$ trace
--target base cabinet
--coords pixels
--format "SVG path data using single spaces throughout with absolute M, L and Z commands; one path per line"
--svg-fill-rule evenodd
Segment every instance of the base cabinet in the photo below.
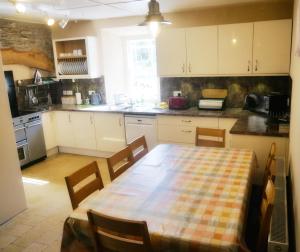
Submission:
M 94 113 L 95 127 L 96 139 L 97 145 L 96 149 L 99 151 L 108 152 L 116 152 L 125 147 L 126 143 L 125 136 L 124 119 L 123 114 L 98 113 Z
M 177 143 L 190 144 L 194 144 L 195 142 L 196 127 L 211 128 L 218 128 L 218 118 L 198 117 L 193 117 L 171 116 L 158 116 L 158 136 L 159 142 L 164 143 L 164 142 L 171 143 L 169 142 Z
M 231 128 L 233 127 L 237 120 L 238 119 L 228 118 L 219 118 L 219 129 L 224 129 L 226 130 L 225 137 L 225 146 L 226 148 L 230 148 L 232 141 L 232 135 L 230 133 Z
M 57 144 L 58 146 L 71 147 L 75 147 L 75 140 L 74 135 L 71 118 L 71 112 L 60 111 L 56 111 L 58 112 L 55 112 L 56 118 L 55 130 L 57 139 Z
M 45 142 L 46 150 L 49 150 L 55 148 L 57 145 L 56 135 L 55 126 L 56 122 L 55 121 L 55 112 L 47 112 L 42 114 L 42 120 L 44 136 Z
M 231 148 L 243 148 L 250 149 L 254 150 L 257 159 L 258 165 L 254 172 L 254 184 L 262 184 L 262 181 L 268 155 L 272 142 L 276 143 L 276 156 L 285 158 L 285 160 L 288 160 L 288 150 L 289 140 L 288 138 L 278 137 L 257 136 L 243 135 L 238 135 L 234 134 L 230 137 L 232 138 L 231 143 Z M 287 161 L 285 167 L 287 170 Z

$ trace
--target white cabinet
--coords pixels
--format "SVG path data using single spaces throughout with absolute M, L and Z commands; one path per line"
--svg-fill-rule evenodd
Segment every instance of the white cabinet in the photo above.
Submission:
M 170 142 L 177 143 L 194 144 L 195 142 L 196 127 L 211 128 L 218 128 L 218 118 L 198 117 L 193 117 L 171 116 L 158 116 L 158 136 L 159 142 Z
M 292 27 L 292 20 L 276 20 L 270 21 L 258 22 L 254 23 L 253 62 L 253 72 L 259 74 L 284 73 L 288 74 L 290 66 L 291 35 Z
M 92 78 L 96 78 L 101 76 L 99 61 L 99 56 L 97 50 L 97 38 L 89 36 L 88 37 L 70 38 L 53 40 L 54 59 L 56 72 L 56 77 L 59 79 L 71 79 Z
M 46 112 L 42 114 L 42 116 L 43 130 L 44 134 L 46 150 L 49 150 L 56 147 L 57 145 L 55 127 L 55 112 Z
M 254 171 L 254 184 L 261 184 L 267 159 L 271 144 L 276 142 L 276 156 L 285 158 L 286 162 L 286 168 L 287 170 L 288 151 L 289 139 L 287 138 L 279 137 L 257 136 L 244 135 L 232 134 L 232 138 L 231 145 L 232 148 L 241 148 L 250 149 L 254 151 L 257 157 L 258 167 Z
M 218 50 L 217 52 L 218 31 L 217 26 L 211 26 L 207 27 L 199 27 L 184 29 L 167 29 L 163 30 L 157 40 L 157 58 L 158 72 L 159 76 L 192 76 L 216 74 L 218 73 Z
M 185 29 L 164 29 L 160 34 L 157 39 L 157 56 L 158 76 L 182 76 L 186 74 L 186 50 L 185 33 Z
M 230 148 L 232 140 L 232 134 L 231 136 L 230 131 L 234 125 L 236 123 L 237 119 L 229 118 L 219 118 L 219 129 L 224 129 L 226 130 L 225 141 L 225 146 L 226 148 Z
M 187 67 L 186 71 L 188 75 L 211 75 L 219 73 L 218 72 L 218 26 L 209 26 L 207 27 L 199 27 L 186 29 L 186 39 L 187 61 Z
M 97 150 L 101 151 L 110 152 L 116 152 L 126 146 L 125 140 L 125 136 L 124 119 L 123 114 L 105 113 L 94 113 L 95 128 L 97 145 Z
M 55 112 L 56 116 L 56 125 L 55 129 L 56 133 L 57 141 L 58 146 L 71 147 L 75 147 L 75 141 L 72 124 L 71 123 L 71 112 L 60 111 L 56 111 L 58 112 Z
M 93 113 L 85 112 L 72 112 L 71 115 L 71 122 L 75 140 L 75 147 L 78 148 L 82 149 L 95 150 L 96 148 L 96 141 L 95 132 L 94 121 L 94 117 Z
M 219 28 L 219 73 L 227 75 L 228 74 L 247 74 L 252 73 L 252 51 L 253 29 L 253 23 L 245 23 L 241 24 L 220 25 Z

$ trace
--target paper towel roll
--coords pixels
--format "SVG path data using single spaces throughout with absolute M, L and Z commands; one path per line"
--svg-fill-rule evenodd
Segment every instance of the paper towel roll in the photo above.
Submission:
M 78 105 L 82 104 L 82 102 L 81 93 L 75 93 L 76 100 L 76 104 Z

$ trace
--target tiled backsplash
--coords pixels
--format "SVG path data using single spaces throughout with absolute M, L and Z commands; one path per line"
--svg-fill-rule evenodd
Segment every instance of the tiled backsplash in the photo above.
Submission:
M 271 92 L 279 92 L 290 95 L 291 94 L 292 82 L 290 76 L 267 76 L 263 77 L 196 77 L 188 78 L 180 77 L 176 78 L 170 77 L 161 78 L 160 83 L 161 101 L 167 101 L 169 96 L 173 96 L 173 91 L 180 90 L 182 91 L 183 96 L 188 97 L 192 106 L 196 106 L 198 100 L 202 94 L 201 90 L 208 88 L 220 88 L 228 90 L 228 95 L 226 103 L 226 106 L 230 108 L 238 108 L 243 107 L 245 96 L 250 93 L 255 93 L 263 95 L 267 95 Z
M 60 97 L 62 96 L 63 90 L 72 90 L 74 94 L 76 91 L 77 93 L 77 87 L 82 96 L 82 99 L 88 98 L 88 91 L 93 90 L 101 94 L 103 102 L 104 103 L 106 103 L 106 99 L 105 86 L 104 78 L 103 76 L 99 78 L 89 79 L 76 79 L 74 83 L 71 79 L 65 80 L 61 80 L 61 85 L 59 85 L 59 92 L 58 92 Z

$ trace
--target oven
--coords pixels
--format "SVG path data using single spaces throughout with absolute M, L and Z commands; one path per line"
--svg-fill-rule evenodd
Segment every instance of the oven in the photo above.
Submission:
M 21 167 L 22 166 L 28 164 L 30 162 L 29 155 L 28 143 L 27 140 L 22 140 L 24 141 L 17 142 L 17 151 Z

